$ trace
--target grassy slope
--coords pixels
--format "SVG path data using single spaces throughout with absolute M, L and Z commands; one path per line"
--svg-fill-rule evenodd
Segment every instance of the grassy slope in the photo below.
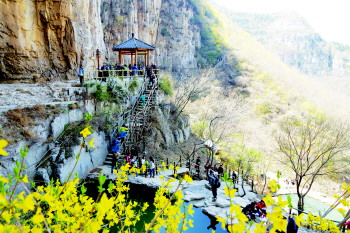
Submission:
M 226 46 L 232 49 L 232 52 L 236 54 L 240 57 L 240 60 L 246 60 L 255 67 L 255 72 L 262 73 L 268 73 L 270 77 L 271 81 L 275 82 L 280 88 L 286 92 L 292 91 L 295 95 L 316 105 L 320 109 L 331 115 L 336 117 L 338 116 L 342 117 L 349 114 L 349 110 L 347 108 L 347 104 L 349 99 L 337 91 L 331 90 L 316 80 L 311 79 L 301 74 L 296 70 L 289 67 L 280 61 L 277 57 L 273 55 L 249 35 L 235 24 L 227 20 L 226 17 L 216 12 L 215 15 L 220 19 L 221 27 L 217 29 L 218 32 L 225 41 Z
M 223 127 L 229 133 L 239 132 L 243 134 L 245 138 L 245 142 L 247 146 L 253 147 L 262 152 L 264 156 L 273 162 L 272 170 L 281 169 L 280 164 L 272 159 L 278 156 L 273 136 L 273 132 L 278 130 L 277 122 L 287 116 L 291 115 L 302 114 L 302 112 L 324 112 L 327 116 L 338 119 L 346 119 L 350 111 L 347 107 L 349 97 L 341 93 L 335 88 L 331 89 L 326 86 L 317 80 L 311 79 L 301 74 L 296 70 L 292 69 L 283 63 L 249 35 L 235 24 L 231 22 L 224 16 L 214 10 L 214 15 L 218 18 L 220 23 L 214 28 L 215 32 L 224 40 L 224 44 L 229 48 L 229 52 L 239 59 L 239 67 L 242 71 L 243 75 L 237 78 L 239 84 L 248 95 L 241 95 L 238 88 L 233 89 L 229 95 L 221 94 L 228 88 L 221 88 L 220 85 L 212 85 L 212 94 L 193 103 L 188 106 L 189 113 L 195 115 L 195 119 L 202 119 L 205 117 L 221 114 L 228 120 Z M 226 141 L 230 140 L 230 136 L 226 136 Z M 205 105 L 205 111 L 200 107 Z

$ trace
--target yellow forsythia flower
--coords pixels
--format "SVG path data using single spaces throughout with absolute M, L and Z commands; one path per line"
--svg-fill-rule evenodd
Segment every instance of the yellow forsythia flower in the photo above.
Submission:
M 22 182 L 27 183 L 29 183 L 28 179 L 28 175 L 26 175 L 22 178 Z
M 85 138 L 91 134 L 91 130 L 90 132 L 89 128 L 85 127 L 87 128 L 85 128 L 79 133 L 82 134 L 83 138 Z
M 27 213 L 30 209 L 31 211 L 34 210 L 34 202 L 31 195 L 28 195 L 23 201 L 21 207 L 24 213 Z
M 91 139 L 89 143 L 88 144 L 90 147 L 95 148 L 94 145 L 94 139 Z
M 9 203 L 8 202 L 4 195 L 0 193 L 0 207 L 5 206 Z
M 256 229 L 255 227 L 254 233 L 265 233 L 266 232 L 266 228 L 268 227 L 262 225 L 256 224 Z
M 237 190 L 232 188 L 230 189 L 229 187 L 225 187 L 224 189 L 225 195 L 231 198 L 234 198 L 235 196 L 235 194 Z
M 6 152 L 3 148 L 5 148 L 8 144 L 8 142 L 6 140 L 2 139 L 0 141 L 0 155 L 4 156 L 8 156 L 7 150 Z
M 36 225 L 39 224 L 44 221 L 44 216 L 42 214 L 39 213 L 35 214 L 32 218 L 33 225 L 34 224 Z
M 12 217 L 12 213 L 11 215 L 8 211 L 4 211 L 2 214 L 2 218 L 8 223 L 10 223 Z
M 0 176 L 0 182 L 7 183 L 10 181 L 6 178 L 1 176 Z
M 185 174 L 183 178 L 183 179 L 189 183 L 193 182 L 193 180 L 189 175 Z

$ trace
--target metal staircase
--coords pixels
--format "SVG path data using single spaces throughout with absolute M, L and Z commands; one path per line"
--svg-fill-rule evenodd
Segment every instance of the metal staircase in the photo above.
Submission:
M 145 134 L 148 130 L 150 126 L 149 120 L 151 111 L 155 108 L 157 102 L 158 90 L 158 83 L 156 82 L 153 84 L 149 84 L 148 80 L 143 82 L 139 92 L 138 93 L 137 98 L 131 110 L 130 110 L 124 114 L 125 120 L 124 119 L 125 124 L 128 129 L 127 135 L 124 141 L 120 146 L 120 155 L 125 155 L 133 147 L 143 148 L 145 140 Z M 112 166 L 113 154 L 109 153 L 106 158 L 104 165 Z M 119 127 L 118 126 L 114 134 L 117 135 Z

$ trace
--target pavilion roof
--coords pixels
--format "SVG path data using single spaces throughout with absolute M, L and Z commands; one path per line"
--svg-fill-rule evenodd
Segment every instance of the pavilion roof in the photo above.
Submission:
M 114 46 L 112 50 L 114 51 L 125 50 L 137 49 L 154 50 L 155 48 L 155 47 L 142 41 L 137 39 L 133 37 L 132 38 L 119 44 L 119 45 Z

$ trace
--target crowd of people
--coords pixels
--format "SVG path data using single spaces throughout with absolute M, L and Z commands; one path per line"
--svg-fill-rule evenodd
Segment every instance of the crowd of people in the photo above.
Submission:
M 127 66 L 126 64 L 122 65 L 118 63 L 113 66 L 114 65 L 109 65 L 106 63 L 104 63 L 99 70 L 103 71 L 102 72 L 101 74 L 104 78 L 109 76 L 109 70 L 114 70 L 118 72 L 117 75 L 120 76 L 134 76 L 138 75 L 141 76 L 145 74 L 146 73 L 148 77 L 151 77 L 153 73 L 156 76 L 158 72 L 157 67 L 154 63 L 150 66 L 146 66 L 134 64 L 135 65 L 130 64 Z
M 210 169 L 211 170 L 214 172 L 217 172 L 219 177 L 222 177 L 224 173 L 224 169 L 222 164 L 221 164 L 218 166 L 215 164 L 213 167 L 212 164 L 208 162 L 204 167 L 207 175 Z M 199 156 L 196 162 L 195 166 L 199 174 L 199 169 L 200 161 Z M 235 172 L 233 170 L 230 174 L 230 177 L 235 180 L 237 176 Z M 198 164 L 197 162 L 198 160 L 199 162 Z
M 265 218 L 266 216 L 266 205 L 264 201 L 262 200 L 258 202 L 256 202 L 254 201 L 247 205 L 242 209 L 242 212 L 246 215 L 249 220 L 257 221 L 258 218 Z
M 124 158 L 125 163 L 129 164 L 132 168 L 133 167 L 141 169 L 145 165 L 146 169 L 144 173 L 145 177 L 150 177 L 154 178 L 156 173 L 156 168 L 155 161 L 153 157 L 149 157 L 148 159 L 144 156 L 141 158 L 139 155 L 138 149 L 135 147 L 131 147 L 133 148 L 127 148 L 126 150 L 127 152 Z M 113 154 L 112 160 L 111 173 L 113 173 L 113 169 L 115 169 L 117 165 L 118 160 L 121 156 L 119 152 L 120 150 L 120 145 L 124 143 L 127 135 L 128 129 L 124 124 L 123 126 L 118 129 L 118 132 L 117 137 L 112 140 L 111 151 Z
M 115 71 L 117 72 L 117 76 L 122 76 L 126 77 L 131 76 L 143 76 L 145 73 L 149 79 L 150 84 L 151 82 L 153 85 L 157 77 L 158 71 L 157 67 L 154 63 L 150 66 L 136 65 L 135 63 L 133 66 L 130 64 L 127 66 L 126 64 L 122 65 L 119 63 L 115 64 L 114 66 L 106 63 L 103 63 L 103 65 L 97 69 L 99 70 L 98 75 L 98 76 L 102 78 L 102 81 L 106 81 L 106 77 L 109 77 L 109 71 Z M 85 70 L 81 64 L 77 70 L 77 76 L 78 74 L 80 84 L 83 85 L 84 83 L 84 74 Z

